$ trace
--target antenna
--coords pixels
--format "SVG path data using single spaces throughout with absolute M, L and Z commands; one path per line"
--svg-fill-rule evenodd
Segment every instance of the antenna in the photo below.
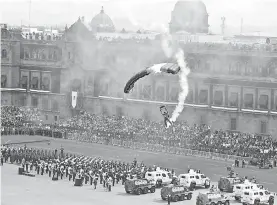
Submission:
M 221 17 L 221 23 L 222 21 L 221 27 L 221 31 L 223 36 L 225 33 L 225 22 L 226 18 L 225 17 Z

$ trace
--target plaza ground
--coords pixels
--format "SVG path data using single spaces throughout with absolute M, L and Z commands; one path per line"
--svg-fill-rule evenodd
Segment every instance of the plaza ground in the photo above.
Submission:
M 161 200 L 159 190 L 154 194 L 138 196 L 127 195 L 121 185 L 115 186 L 111 193 L 106 193 L 101 186 L 97 190 L 93 190 L 91 186 L 87 185 L 80 187 L 74 187 L 72 182 L 65 180 L 56 182 L 52 181 L 46 176 L 37 176 L 33 178 L 17 175 L 18 167 L 14 165 L 5 164 L 1 168 L 2 192 L 1 190 L 2 200 L 2 204 L 7 205 L 19 204 L 28 205 L 38 204 L 42 205 L 59 204 L 63 203 L 68 205 L 75 204 L 134 204 L 166 204 L 166 202 Z M 227 162 L 189 156 L 184 156 L 162 153 L 155 153 L 144 151 L 127 149 L 120 147 L 116 147 L 98 144 L 91 144 L 67 140 L 50 138 L 37 136 L 2 136 L 1 142 L 15 142 L 39 140 L 51 140 L 50 146 L 47 142 L 29 144 L 26 146 L 47 149 L 59 149 L 63 145 L 65 152 L 80 154 L 94 157 L 98 156 L 108 160 L 132 161 L 136 157 L 139 162 L 143 160 L 145 164 L 153 164 L 162 166 L 172 168 L 179 174 L 187 171 L 188 167 L 199 169 L 205 174 L 212 179 L 213 182 L 217 182 L 220 177 L 227 175 L 226 167 L 232 164 Z M 257 177 L 258 181 L 271 191 L 277 192 L 277 169 L 264 170 L 253 167 L 235 169 L 241 176 Z M 197 194 L 195 194 L 192 201 L 177 202 L 184 204 L 195 204 L 195 198 Z

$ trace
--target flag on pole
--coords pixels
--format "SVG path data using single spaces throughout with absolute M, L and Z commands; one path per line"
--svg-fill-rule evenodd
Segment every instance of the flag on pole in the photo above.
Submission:
M 72 92 L 72 107 L 75 108 L 77 104 L 77 92 L 73 91 Z

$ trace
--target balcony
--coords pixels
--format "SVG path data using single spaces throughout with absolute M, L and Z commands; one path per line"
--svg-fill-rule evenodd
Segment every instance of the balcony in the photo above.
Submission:
M 58 68 L 62 68 L 62 62 L 60 61 L 39 60 L 27 59 L 21 59 L 21 65 L 24 66 L 39 66 L 43 67 Z

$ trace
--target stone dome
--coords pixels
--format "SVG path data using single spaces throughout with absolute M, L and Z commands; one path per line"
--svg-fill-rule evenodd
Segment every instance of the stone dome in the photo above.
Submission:
M 113 22 L 110 17 L 106 14 L 105 13 L 103 7 L 102 8 L 99 14 L 98 14 L 91 20 L 90 24 L 92 31 L 97 32 L 114 32 L 115 30 L 115 28 Z
M 170 31 L 171 33 L 175 33 L 179 31 L 185 31 L 191 33 L 208 33 L 208 27 L 209 29 L 208 20 L 208 15 L 205 4 L 202 1 L 198 0 L 182 0 L 184 1 L 179 1 L 176 3 L 174 8 L 171 14 L 171 21 L 169 25 Z

